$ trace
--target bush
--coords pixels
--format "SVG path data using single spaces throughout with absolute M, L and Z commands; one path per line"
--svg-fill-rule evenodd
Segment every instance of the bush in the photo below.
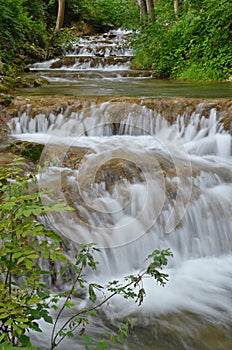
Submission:
M 156 77 L 167 78 L 174 78 L 202 80 L 210 79 L 215 80 L 227 79 L 232 73 L 232 48 L 231 44 L 232 34 L 232 26 L 231 22 L 232 10 L 232 3 L 228 0 L 214 1 L 216 0 L 206 0 L 202 2 L 193 3 L 185 10 L 182 6 L 179 16 L 175 17 L 172 9 L 166 8 L 165 18 L 163 14 L 159 16 L 162 6 L 163 1 L 157 11 L 157 15 L 155 23 L 145 28 L 136 41 L 136 58 L 134 64 L 143 68 L 152 69 Z
M 23 0 L 0 0 L 0 6 L 1 10 L 0 15 L 0 59 L 5 62 L 12 60 L 17 55 L 24 52 L 25 48 L 29 50 L 31 44 L 42 45 L 46 42 L 46 28 L 43 16 L 42 4 L 40 8 L 32 8 L 27 6 L 27 2 Z M 35 2 L 29 2 L 33 4 Z
M 26 333 L 30 328 L 39 332 L 39 326 L 36 320 L 42 319 L 51 323 L 52 319 L 49 315 L 50 307 L 48 301 L 50 295 L 50 291 L 44 280 L 44 276 L 51 276 L 52 272 L 46 271 L 40 261 L 41 257 L 48 260 L 48 267 L 56 258 L 64 262 L 67 261 L 60 248 L 60 237 L 53 232 L 48 230 L 36 220 L 37 216 L 42 215 L 48 211 L 64 210 L 64 206 L 60 203 L 54 204 L 51 206 L 44 206 L 41 201 L 39 192 L 28 193 L 28 184 L 32 182 L 36 183 L 36 177 L 31 173 L 28 179 L 22 175 L 24 163 L 19 159 L 5 167 L 0 167 L 0 277 L 0 343 L 5 341 L 9 342 L 13 345 L 21 345 L 26 346 L 30 344 L 30 340 Z

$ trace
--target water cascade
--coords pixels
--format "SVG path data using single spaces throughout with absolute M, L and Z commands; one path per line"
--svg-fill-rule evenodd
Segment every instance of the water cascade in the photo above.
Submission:
M 132 69 L 131 61 L 133 60 L 133 50 L 129 47 L 128 41 L 134 33 L 120 30 L 112 30 L 107 33 L 95 35 L 86 35 L 80 38 L 78 42 L 73 43 L 72 48 L 64 49 L 63 56 L 48 61 L 36 63 L 30 66 L 30 76 L 44 79 L 49 83 L 39 88 L 30 88 L 20 89 L 20 94 L 29 95 L 42 95 L 46 96 L 50 95 L 93 96 L 134 96 L 139 97 L 143 96 L 150 97 L 165 96 L 214 97 L 231 97 L 232 93 L 232 88 L 229 82 L 212 83 L 208 82 L 200 83 L 191 83 L 184 81 L 176 83 L 170 80 L 158 80 L 152 77 L 151 72 Z
M 171 260 L 169 269 L 170 281 L 164 289 L 148 283 L 148 294 L 143 308 L 139 311 L 134 305 L 122 306 L 120 301 L 112 306 L 113 312 L 106 308 L 106 314 L 124 318 L 128 314 L 134 315 L 137 325 L 148 324 L 150 328 L 161 317 L 161 325 L 169 314 L 177 313 L 185 317 L 191 313 L 196 317 L 207 318 L 210 327 L 215 327 L 215 319 L 225 327 L 231 321 L 232 313 L 230 278 L 232 271 L 230 267 L 232 246 L 231 241 L 232 226 L 231 217 L 232 179 L 231 137 L 217 118 L 216 110 L 212 109 L 208 118 L 202 115 L 200 108 L 190 116 L 185 113 L 177 117 L 172 126 L 159 114 L 146 107 L 134 104 L 105 102 L 98 105 L 94 104 L 77 112 L 44 115 L 38 114 L 33 118 L 25 111 L 19 116 L 11 120 L 12 135 L 22 140 L 42 142 L 46 145 L 40 163 L 48 159 L 51 164 L 50 170 L 45 172 L 40 182 L 41 188 L 47 184 L 58 188 L 54 199 L 64 199 L 75 207 L 76 212 L 50 217 L 50 225 L 72 241 L 79 243 L 95 241 L 102 247 L 103 251 L 98 258 L 101 262 L 98 278 L 108 280 L 113 275 L 122 276 L 139 268 L 153 247 L 160 249 L 170 247 L 176 257 Z M 116 125 L 111 122 L 115 114 L 119 116 Z
M 138 308 L 135 303 L 117 298 L 104 308 L 104 315 L 100 321 L 101 329 L 106 330 L 117 320 L 123 320 L 128 316 L 133 317 L 135 330 L 125 345 L 117 345 L 116 349 L 151 350 L 229 350 L 232 346 L 231 324 L 232 320 L 232 205 L 232 146 L 230 132 L 223 127 L 222 116 L 216 108 L 211 108 L 207 116 L 204 110 L 204 103 L 198 105 L 195 111 L 176 114 L 171 124 L 161 112 L 137 102 L 120 101 L 88 102 L 83 105 L 77 101 L 63 110 L 35 113 L 28 102 L 9 123 L 12 138 L 41 143 L 45 145 L 39 164 L 49 163 L 49 168 L 45 168 L 39 182 L 41 188 L 48 186 L 56 188 L 53 200 L 63 199 L 74 207 L 75 211 L 47 217 L 49 225 L 71 242 L 72 250 L 77 243 L 96 242 L 103 250 L 96 256 L 100 264 L 95 278 L 102 283 L 134 273 L 142 267 L 145 259 L 152 250 L 170 248 L 174 255 L 167 268 L 170 280 L 163 289 L 149 280 L 144 282 L 147 293 L 143 306 Z M 83 38 L 80 45 L 68 53 L 66 57 L 76 57 L 72 69 L 86 69 L 86 74 L 93 61 L 92 47 Z M 105 44 L 93 55 L 110 57 L 115 55 L 114 46 Z M 83 345 L 77 345 L 75 339 L 65 343 L 61 349 L 83 349 Z M 34 69 L 45 71 L 47 66 L 43 63 L 35 65 Z M 131 56 L 130 52 L 122 49 L 121 56 Z M 90 57 L 87 63 L 78 57 Z M 70 74 L 70 68 L 65 67 L 66 74 Z M 46 348 L 47 338 L 41 344 Z M 124 65 L 119 59 L 117 66 Z M 97 336 L 98 329 L 92 332 Z M 50 68 L 55 62 L 49 62 Z
M 108 33 L 97 36 L 87 36 L 80 38 L 79 42 L 73 45 L 72 49 L 64 50 L 64 56 L 44 62 L 33 64 L 30 69 L 33 72 L 38 72 L 42 77 L 47 79 L 51 83 L 59 82 L 62 80 L 63 83 L 73 83 L 77 82 L 83 84 L 87 81 L 88 84 L 95 84 L 97 79 L 104 82 L 103 86 L 113 78 L 116 81 L 120 81 L 124 78 L 136 77 L 141 78 L 147 75 L 151 77 L 151 73 L 131 69 L 130 61 L 133 57 L 133 51 L 128 46 L 128 40 L 131 34 L 131 33 L 120 30 L 113 30 Z

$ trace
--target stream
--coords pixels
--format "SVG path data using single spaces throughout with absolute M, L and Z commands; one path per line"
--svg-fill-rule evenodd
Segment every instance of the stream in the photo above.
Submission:
M 232 98 L 232 84 L 228 82 L 220 83 L 200 83 L 178 82 L 154 79 L 150 72 L 134 71 L 129 64 L 134 55 L 127 45 L 129 34 L 121 29 L 96 36 L 85 36 L 62 57 L 50 61 L 34 64 L 28 74 L 47 79 L 48 84 L 37 88 L 20 89 L 17 93 L 23 97 L 40 96 L 40 104 L 35 107 L 28 98 L 8 124 L 14 139 L 41 143 L 45 145 L 40 163 L 49 162 L 49 169 L 44 169 L 38 185 L 42 188 L 55 187 L 54 200 L 63 199 L 76 210 L 47 216 L 48 224 L 72 243 L 70 248 L 75 254 L 76 244 L 96 242 L 102 250 L 95 258 L 100 262 L 96 274 L 89 277 L 102 284 L 138 272 L 149 254 L 155 249 L 171 249 L 174 255 L 164 270 L 170 277 L 164 289 L 149 279 L 144 280 L 146 296 L 142 306 L 118 296 L 103 307 L 102 314 L 86 331 L 96 340 L 103 331 L 115 332 L 115 324 L 129 316 L 133 319 L 134 327 L 125 344 L 115 344 L 114 350 L 232 350 L 232 152 L 231 134 L 222 121 L 226 111 L 220 110 L 213 103 L 214 98 Z M 203 98 L 193 111 L 187 108 L 188 102 L 173 116 L 171 124 L 164 116 L 168 108 L 168 99 L 160 109 L 158 102 L 153 109 L 149 104 L 143 103 L 146 98 L 169 97 Z M 60 109 L 47 107 L 43 112 L 42 105 L 47 96 L 73 96 L 71 102 Z M 78 336 L 61 343 L 58 349 L 71 350 L 85 349 Z M 49 338 L 49 329 L 47 325 L 42 335 L 33 334 L 33 343 L 48 350 Z M 205 109 L 204 97 L 210 98 L 209 109 Z M 140 97 L 132 101 L 118 97 Z M 109 97 L 97 102 L 93 97 Z M 110 100 L 117 95 L 118 100 Z
M 108 33 L 96 36 L 86 36 L 80 39 L 79 43 L 73 45 L 73 49 L 64 50 L 64 57 L 36 64 L 31 67 L 31 75 L 35 78 L 44 78 L 48 80 L 49 84 L 40 87 L 20 89 L 19 94 L 26 96 L 47 95 L 84 96 L 112 96 L 157 97 L 178 96 L 207 98 L 232 97 L 232 86 L 230 82 L 193 82 L 155 79 L 150 72 L 133 70 L 130 65 L 130 61 L 133 57 L 133 52 L 128 46 L 128 41 L 132 33 L 121 30 L 113 30 Z

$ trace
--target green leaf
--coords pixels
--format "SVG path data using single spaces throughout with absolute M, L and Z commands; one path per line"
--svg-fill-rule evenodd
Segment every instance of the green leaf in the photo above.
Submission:
M 12 259 L 17 259 L 22 256 L 22 252 L 16 252 L 18 253 L 14 253 L 12 256 Z M 19 263 L 18 261 L 17 263 Z
M 89 284 L 89 297 L 92 302 L 95 302 L 97 299 L 96 292 L 95 294 L 93 284 Z
M 72 302 L 68 300 L 64 303 L 64 306 L 68 308 L 72 308 L 74 305 L 75 307 L 75 303 Z
M 43 320 L 44 318 L 45 322 L 52 324 L 53 322 L 53 320 L 51 316 L 47 315 L 43 315 Z
M 90 337 L 86 335 L 83 335 L 82 337 L 87 344 L 92 344 L 93 343 L 93 339 Z
M 31 270 L 33 267 L 33 262 L 31 260 L 27 259 L 25 259 L 25 263 L 28 270 Z
M 67 263 L 60 271 L 60 275 L 63 276 L 67 270 L 68 266 Z
M 11 319 L 8 319 L 5 323 L 4 321 L 4 326 L 7 326 L 11 325 L 14 321 L 14 320 L 10 318 Z

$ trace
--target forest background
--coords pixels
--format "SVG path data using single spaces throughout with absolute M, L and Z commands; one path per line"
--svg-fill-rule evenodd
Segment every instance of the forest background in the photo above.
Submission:
M 120 27 L 136 31 L 132 41 L 135 52 L 135 57 L 132 63 L 134 68 L 151 70 L 156 78 L 186 79 L 191 80 L 227 80 L 232 78 L 232 2 L 228 0 L 114 0 L 40 0 L 33 1 L 25 0 L 0 0 L 0 67 L 1 91 L 7 81 L 14 85 L 15 78 L 29 63 L 48 59 L 60 54 L 60 45 L 71 38 L 71 33 L 78 33 L 77 29 L 87 24 L 97 32 L 103 32 L 114 27 Z

